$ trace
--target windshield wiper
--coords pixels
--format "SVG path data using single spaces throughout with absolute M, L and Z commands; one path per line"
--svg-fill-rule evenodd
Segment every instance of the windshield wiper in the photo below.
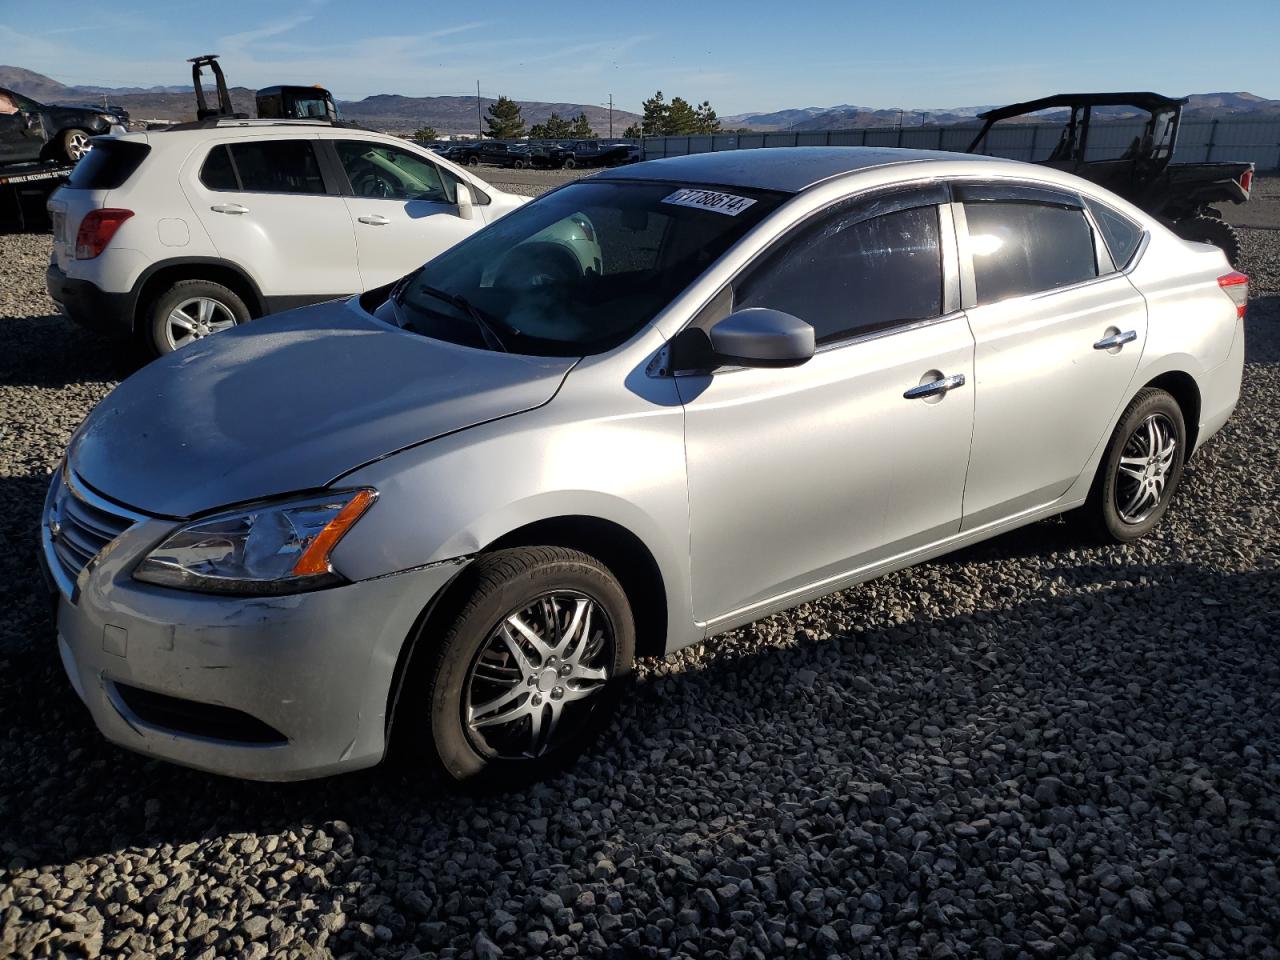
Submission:
M 480 331 L 486 345 L 504 352 L 510 351 L 493 326 L 478 308 L 463 296 L 449 293 L 439 289 L 424 285 L 418 285 L 415 289 L 458 308 L 471 320 Z M 399 296 L 403 297 L 403 289 Z M 403 288 L 407 290 L 408 284 Z

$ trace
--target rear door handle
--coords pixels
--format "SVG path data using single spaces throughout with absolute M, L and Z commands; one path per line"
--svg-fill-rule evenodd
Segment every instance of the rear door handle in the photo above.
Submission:
M 212 205 L 210 209 L 214 212 L 233 215 L 247 214 L 249 211 L 247 207 L 237 203 L 221 203 Z
M 917 385 L 904 392 L 903 397 L 907 399 L 920 399 L 940 395 L 950 390 L 964 385 L 966 381 L 964 374 L 955 374 L 941 379 Z
M 1093 344 L 1093 348 L 1097 350 L 1107 350 L 1121 348 L 1126 344 L 1137 340 L 1137 332 L 1131 329 L 1130 331 L 1120 332 L 1102 339 Z
M 381 226 L 389 224 L 390 220 L 386 216 L 374 215 L 361 216 L 357 218 L 359 222 L 370 225 Z

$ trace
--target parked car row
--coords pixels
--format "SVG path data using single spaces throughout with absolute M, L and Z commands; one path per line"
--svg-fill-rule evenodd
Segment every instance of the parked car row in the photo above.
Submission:
M 436 152 L 457 163 L 473 166 L 484 164 L 512 168 L 562 168 L 614 166 L 636 162 L 640 159 L 640 148 L 632 140 L 526 140 L 516 141 L 482 140 L 437 145 Z
M 49 289 L 72 312 L 112 312 L 172 351 L 122 383 L 75 432 L 43 507 L 42 556 L 57 603 L 58 647 L 71 684 L 106 737 L 134 751 L 223 774 L 264 779 L 308 778 L 378 764 L 391 746 L 456 786 L 504 787 L 551 773 L 585 750 L 610 719 L 637 656 L 668 653 L 799 603 L 1068 510 L 1109 541 L 1137 540 L 1161 521 L 1189 457 L 1228 420 L 1240 393 L 1247 283 L 1217 248 L 1181 239 L 1136 206 L 1067 172 L 1009 161 L 920 151 L 822 147 L 698 154 L 599 173 L 527 203 L 484 186 L 449 161 L 381 135 L 340 128 L 239 124 L 101 141 L 51 203 L 59 221 Z M 356 290 L 364 293 L 244 325 L 252 298 L 261 311 Z

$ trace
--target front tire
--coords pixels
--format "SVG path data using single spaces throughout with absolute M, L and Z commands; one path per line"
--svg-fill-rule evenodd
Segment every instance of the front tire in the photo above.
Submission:
M 412 740 L 412 752 L 425 767 L 441 772 L 450 784 L 468 790 L 510 789 L 547 776 L 574 761 L 606 727 L 622 695 L 634 662 L 635 627 L 628 599 L 614 575 L 592 556 L 567 548 L 543 546 L 498 551 L 475 560 L 458 586 L 461 606 L 444 621 L 428 624 L 418 639 L 397 711 Z
M 566 169 L 574 169 L 577 167 L 577 163 L 576 158 L 570 157 L 565 159 L 563 166 Z
M 1211 244 L 1221 248 L 1234 268 L 1239 266 L 1242 253 L 1239 237 L 1232 225 L 1217 217 L 1199 215 L 1173 223 L 1174 232 L 1183 239 Z
M 251 317 L 250 311 L 240 296 L 228 287 L 207 280 L 185 280 L 175 283 L 154 300 L 147 314 L 146 324 L 142 332 L 145 345 L 158 356 L 170 353 L 205 337 L 249 321 Z
M 1085 510 L 1094 532 L 1103 540 L 1120 543 L 1132 542 L 1148 534 L 1163 517 L 1181 478 L 1187 454 L 1186 427 L 1181 409 L 1171 394 L 1156 388 L 1145 388 L 1138 393 L 1120 418 L 1104 455 Z

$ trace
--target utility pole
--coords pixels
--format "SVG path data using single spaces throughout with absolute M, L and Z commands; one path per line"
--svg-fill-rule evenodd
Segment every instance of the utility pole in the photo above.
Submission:
M 609 111 L 609 136 L 611 140 L 613 137 L 613 96 L 610 92 L 608 105 Z
M 483 140 L 483 120 L 481 108 L 480 83 L 477 79 L 476 86 L 477 91 L 476 96 L 478 127 L 479 138 Z

